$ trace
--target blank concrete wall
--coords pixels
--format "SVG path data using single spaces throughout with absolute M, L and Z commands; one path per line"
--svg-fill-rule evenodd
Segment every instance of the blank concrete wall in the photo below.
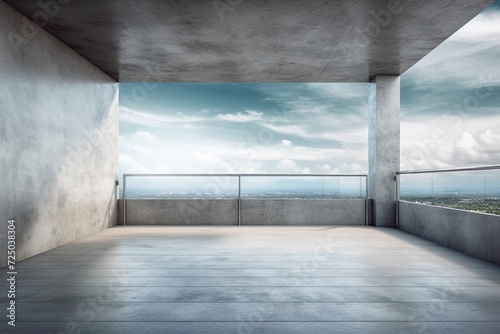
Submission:
M 251 200 L 243 201 L 242 206 L 242 221 L 243 225 L 365 225 L 365 200 L 357 199 L 333 200 L 285 200 L 277 199 L 275 200 Z
M 299 200 L 283 199 L 271 200 L 243 199 L 241 203 L 241 225 L 365 225 L 365 200 L 359 199 L 333 200 Z M 238 225 L 238 200 L 209 200 L 205 199 L 195 200 L 142 200 L 132 199 L 127 201 L 127 211 L 126 215 L 127 225 Z M 119 200 L 119 222 L 123 225 L 123 211 L 122 200 Z
M 400 201 L 399 204 L 399 228 L 404 231 L 435 242 L 473 256 L 495 263 L 500 264 L 500 216 L 491 215 L 433 206 Z
M 15 219 L 17 227 L 17 260 L 23 259 L 106 228 L 116 223 L 116 190 L 118 139 L 118 86 L 116 82 L 68 47 L 4 3 L 0 1 L 0 242 L 0 267 L 6 265 L 6 227 L 9 219 Z
M 191 200 L 183 200 L 179 199 L 173 200 L 136 200 L 132 199 L 127 201 L 126 206 L 126 221 L 127 225 L 238 225 L 238 200 L 211 200 L 207 199 Z M 120 200 L 119 211 L 120 222 L 123 224 L 123 211 L 122 200 Z

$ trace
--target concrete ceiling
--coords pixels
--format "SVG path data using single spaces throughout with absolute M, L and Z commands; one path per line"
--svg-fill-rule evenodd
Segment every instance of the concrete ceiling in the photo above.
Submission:
M 47 30 L 97 66 L 120 82 L 366 82 L 378 74 L 401 74 L 484 9 L 491 0 L 302 0 L 150 0 L 146 1 L 124 0 L 5 0 L 12 6 L 25 15 L 39 23 Z M 42 3 L 51 4 L 44 9 Z

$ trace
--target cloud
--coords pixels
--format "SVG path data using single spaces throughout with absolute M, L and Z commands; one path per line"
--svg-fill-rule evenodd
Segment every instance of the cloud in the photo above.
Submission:
M 354 145 L 359 145 L 366 146 L 367 140 L 367 124 L 364 124 L 365 128 L 361 130 L 351 124 L 344 123 L 344 129 L 335 129 L 331 127 L 328 129 L 321 129 L 320 127 L 330 122 L 324 118 L 323 119 L 319 119 L 315 122 L 310 122 L 307 124 L 295 125 L 297 124 L 276 124 L 263 122 L 259 123 L 262 126 L 282 135 L 288 135 L 300 137 L 308 140 L 321 142 L 317 144 L 309 144 L 313 147 L 316 145 L 326 145 L 325 141 L 329 141 L 329 146 L 342 146 L 343 143 L 350 143 Z
M 197 166 L 201 167 L 203 172 L 206 173 L 234 174 L 247 173 L 256 174 L 265 173 L 262 163 L 257 161 L 227 159 L 227 158 L 210 151 L 195 152 L 193 156 Z
M 139 169 L 138 164 L 154 173 L 169 171 L 173 173 L 275 173 L 279 172 L 294 173 L 321 172 L 320 164 L 329 164 L 335 168 L 334 160 L 341 159 L 363 164 L 363 160 L 367 160 L 366 147 L 367 138 L 366 119 L 367 110 L 363 106 L 367 104 L 366 87 L 355 92 L 353 101 L 348 94 L 350 89 L 338 89 L 334 96 L 325 89 L 320 91 L 319 87 L 302 84 L 253 84 L 249 90 L 244 84 L 234 84 L 241 96 L 235 99 L 234 94 L 226 96 L 227 92 L 213 92 L 210 99 L 197 101 L 196 110 L 189 104 L 177 110 L 155 110 L 121 107 L 120 112 L 121 129 L 120 146 L 121 152 L 135 159 L 135 163 L 130 161 L 126 164 L 135 170 Z M 343 84 L 322 84 L 332 91 Z M 174 100 L 173 105 L 182 105 L 182 100 Z M 148 101 L 149 105 L 161 105 L 154 100 Z M 219 98 L 224 104 L 218 105 Z M 244 103 L 246 109 L 240 109 Z
M 491 128 L 488 128 L 477 133 L 476 138 L 476 145 L 480 147 L 483 152 L 488 153 L 498 154 L 500 151 L 500 126 L 495 130 Z
M 500 126 L 496 130 L 488 128 L 478 132 L 474 135 L 466 131 L 462 133 L 461 137 L 455 140 L 452 152 L 452 156 L 454 161 L 463 165 L 480 164 L 492 164 L 492 162 L 500 163 Z
M 173 124 L 174 123 L 186 123 L 201 122 L 207 119 L 206 118 L 196 117 L 187 116 L 181 113 L 175 112 L 166 112 L 163 114 L 159 114 L 150 112 L 134 110 L 128 107 L 120 106 L 120 122 L 124 122 L 153 127 L 162 128 Z
M 500 52 L 500 45 L 497 40 L 500 33 L 500 11 L 489 9 L 479 15 L 422 59 L 405 73 L 401 76 L 401 95 L 402 117 L 418 117 L 427 114 L 441 113 L 454 110 L 471 111 L 471 117 L 478 117 L 497 114 L 500 101 L 500 63 L 498 59 Z M 489 91 L 488 97 L 482 94 Z
M 323 173 L 331 173 L 332 171 L 332 166 L 329 164 L 323 164 L 319 166 L 319 167 Z
M 488 11 L 481 14 L 474 19 L 461 29 L 454 34 L 450 39 L 452 41 L 473 42 L 482 41 L 491 41 L 498 42 L 498 36 L 500 36 L 500 11 Z
M 323 94 L 327 99 L 332 100 L 337 100 L 337 99 L 349 101 L 352 103 L 367 103 L 368 91 L 369 83 L 351 83 L 335 84 L 313 83 L 306 83 L 307 87 L 316 92 Z
M 235 174 L 262 174 L 266 173 L 266 169 L 265 171 L 264 166 L 261 162 L 258 161 L 244 160 L 243 161 L 239 161 L 229 162 L 228 164 L 229 168 L 227 170 L 228 173 Z
M 401 169 L 432 169 L 496 164 L 500 162 L 499 148 L 500 144 L 498 137 L 500 124 L 499 110 L 500 100 L 500 63 L 498 59 L 500 52 L 498 37 L 500 33 L 500 12 L 497 5 L 496 10 L 491 7 L 479 15 L 420 61 L 401 77 Z
M 368 90 L 369 84 L 365 83 L 308 83 L 306 84 L 291 84 L 287 86 L 286 92 L 278 85 L 265 87 L 264 93 L 269 96 L 265 101 L 273 101 L 278 105 L 277 110 L 282 110 L 286 118 L 295 117 L 315 117 L 327 114 L 346 115 L 366 115 L 368 100 Z
M 322 173 L 333 174 L 365 174 L 367 173 L 366 169 L 358 163 L 354 162 L 332 162 L 332 164 L 320 164 L 318 167 Z
M 300 126 L 296 125 L 275 125 L 268 123 L 259 123 L 263 126 L 273 131 L 278 133 L 285 134 L 293 135 L 305 138 L 311 139 L 315 137 L 315 135 L 308 133 L 305 129 Z
M 285 108 L 286 112 L 290 113 L 303 114 L 324 114 L 328 112 L 328 106 L 323 103 L 316 101 L 309 97 L 301 96 L 295 97 L 297 98 L 291 100 L 287 100 L 285 104 Z
M 429 139 L 402 144 L 401 161 L 401 170 L 416 169 L 433 169 L 482 165 L 492 165 L 500 163 L 500 125 L 496 128 L 484 128 L 475 132 L 469 131 L 463 131 L 453 138 L 446 138 L 442 141 Z
M 264 113 L 253 110 L 248 110 L 244 112 L 239 112 L 236 114 L 219 114 L 214 118 L 221 120 L 232 122 L 246 122 L 257 121 L 262 119 L 263 114 Z
M 343 173 L 341 174 L 348 173 L 362 174 L 366 173 L 366 169 L 361 166 L 360 164 L 353 162 L 346 162 L 344 163 L 340 163 L 339 165 L 332 169 L 333 174 L 334 173 Z
M 150 170 L 145 166 L 137 161 L 132 157 L 129 155 L 123 153 L 119 155 L 119 163 L 120 169 L 122 172 L 134 174 L 146 174 L 150 173 Z
M 149 142 L 153 141 L 155 138 L 155 136 L 150 133 L 149 132 L 140 130 L 141 131 L 136 132 L 136 135 L 138 138 L 143 140 Z
M 159 164 L 156 169 L 156 173 L 161 174 L 167 174 L 171 173 L 170 169 L 165 165 L 163 164 Z
M 310 168 L 306 167 L 304 167 L 300 165 L 294 161 L 289 159 L 283 159 L 278 162 L 278 167 L 277 165 L 278 170 L 284 173 L 305 174 L 310 174 L 311 172 Z

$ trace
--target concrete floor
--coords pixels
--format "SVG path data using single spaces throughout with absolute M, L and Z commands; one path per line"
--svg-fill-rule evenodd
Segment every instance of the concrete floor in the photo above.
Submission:
M 17 325 L 14 333 L 80 333 L 133 333 L 371 333 L 459 333 L 499 334 L 500 330 L 500 267 L 467 256 L 397 230 L 365 227 L 115 227 L 18 263 L 17 310 Z M 0 295 L 1 309 L 5 310 L 6 293 Z M 4 319 L 0 325 L 0 332 L 9 329 Z M 5 291 L 6 284 L 2 278 L 1 291 Z

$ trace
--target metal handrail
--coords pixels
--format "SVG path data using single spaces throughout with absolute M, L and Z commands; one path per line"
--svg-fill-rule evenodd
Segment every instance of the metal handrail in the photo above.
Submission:
M 368 174 L 123 174 L 123 223 L 126 227 L 126 181 L 127 177 L 238 177 L 238 225 L 241 226 L 241 178 L 244 177 L 365 177 L 365 224 L 368 225 Z
M 127 177 L 182 177 L 367 177 L 367 174 L 264 174 L 259 174 L 123 174 L 124 178 Z
M 396 175 L 411 174 L 435 173 L 448 172 L 474 171 L 491 170 L 500 169 L 500 165 L 490 165 L 488 166 L 477 166 L 473 167 L 453 168 L 444 169 L 424 170 L 418 170 L 400 171 L 396 172 Z

